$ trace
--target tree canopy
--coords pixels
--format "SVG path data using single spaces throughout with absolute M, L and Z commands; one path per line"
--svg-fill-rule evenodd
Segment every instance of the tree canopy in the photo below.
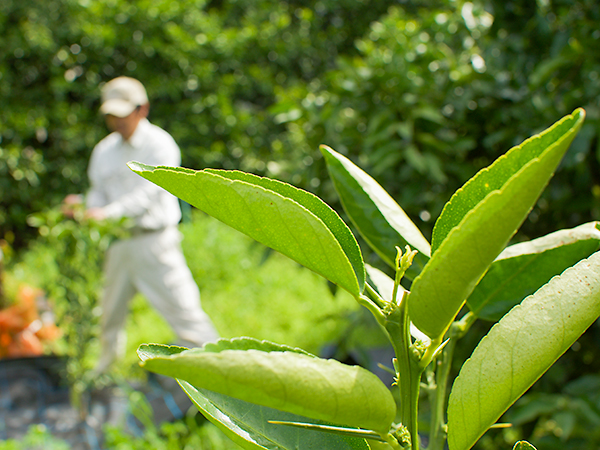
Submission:
M 244 170 L 285 180 L 314 192 L 333 204 L 333 188 L 327 178 L 318 146 L 324 143 L 345 154 L 378 179 L 405 207 L 410 216 L 426 226 L 455 189 L 478 170 L 512 146 L 580 106 L 587 110 L 587 121 L 551 187 L 539 201 L 522 230 L 529 238 L 600 217 L 600 169 L 598 158 L 600 71 L 600 12 L 593 0 L 530 1 L 460 0 L 378 2 L 365 0 L 303 0 L 279 2 L 239 0 L 189 1 L 61 0 L 6 0 L 0 3 L 0 41 L 3 49 L 0 66 L 0 236 L 20 247 L 35 234 L 26 224 L 27 215 L 58 203 L 66 194 L 85 191 L 87 183 L 85 172 L 91 148 L 107 131 L 98 112 L 100 85 L 119 74 L 136 77 L 146 85 L 151 101 L 151 120 L 171 133 L 182 148 L 184 166 L 197 169 L 208 167 Z

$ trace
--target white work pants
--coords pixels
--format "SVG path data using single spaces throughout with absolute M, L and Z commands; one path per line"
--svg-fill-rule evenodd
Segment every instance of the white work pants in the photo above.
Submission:
M 154 308 L 161 314 L 177 334 L 183 345 L 200 347 L 205 343 L 218 339 L 218 335 L 210 319 L 201 308 L 199 290 L 193 278 L 182 253 L 180 245 L 181 236 L 177 228 L 171 227 L 157 232 L 147 233 L 124 240 L 114 242 L 107 251 L 104 268 L 105 278 L 105 287 L 101 303 L 102 311 L 101 324 L 102 332 L 101 337 L 102 349 L 97 371 L 102 372 L 124 351 L 125 337 L 125 326 L 129 302 L 137 291 L 143 294 Z

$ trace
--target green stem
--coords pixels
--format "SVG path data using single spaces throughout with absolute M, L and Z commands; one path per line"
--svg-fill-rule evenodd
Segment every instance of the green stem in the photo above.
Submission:
M 383 326 L 385 325 L 386 318 L 379 306 L 373 301 L 365 295 L 361 295 L 355 298 L 358 302 L 358 303 L 368 309 L 373 315 L 379 324 Z
M 432 405 L 432 415 L 430 421 L 430 429 L 429 444 L 426 450 L 442 450 L 447 439 L 446 419 L 445 414 L 448 397 L 448 390 L 449 378 L 453 356 L 457 341 L 465 334 L 477 318 L 473 314 L 469 312 L 459 321 L 454 322 L 451 326 L 448 333 L 449 340 L 441 353 L 441 359 L 438 354 L 437 368 L 435 372 L 435 381 L 436 387 L 431 399 Z
M 441 357 L 437 362 L 437 368 L 435 375 L 436 389 L 432 396 L 432 411 L 430 432 L 428 450 L 443 450 L 446 437 L 446 421 L 445 414 L 447 398 L 447 390 L 452 360 L 454 351 L 456 344 L 456 339 L 451 339 L 441 353 Z
M 365 290 L 370 296 L 372 300 L 370 301 L 380 308 L 384 308 L 387 302 L 385 301 L 373 287 L 368 284 L 370 283 L 365 283 Z
M 396 269 L 392 299 L 382 313 L 386 315 L 384 325 L 388 333 L 394 349 L 396 357 L 394 365 L 396 370 L 398 384 L 400 392 L 400 421 L 403 427 L 410 437 L 411 450 L 419 450 L 418 421 L 418 405 L 421 377 L 426 365 L 421 364 L 422 356 L 420 348 L 414 348 L 410 332 L 410 321 L 408 313 L 408 292 L 401 288 L 401 299 L 397 298 L 400 288 L 400 282 L 406 271 L 410 266 L 417 251 L 411 251 L 408 245 L 404 254 L 397 246 Z M 425 353 L 431 360 L 433 354 L 426 353 L 432 349 L 428 349 Z
M 406 292 L 398 305 L 389 315 L 386 322 L 386 328 L 391 338 L 396 356 L 396 366 L 398 383 L 400 394 L 400 421 L 410 434 L 412 443 L 412 450 L 419 450 L 418 425 L 418 404 L 421 375 L 423 371 L 419 365 L 417 359 L 412 354 L 410 333 L 406 297 Z

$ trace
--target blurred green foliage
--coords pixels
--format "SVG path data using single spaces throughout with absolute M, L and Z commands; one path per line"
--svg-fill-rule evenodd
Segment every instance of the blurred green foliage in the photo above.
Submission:
M 106 426 L 104 447 L 119 450 L 192 450 L 196 449 L 225 450 L 239 450 L 240 447 L 223 434 L 218 428 L 211 423 L 203 420 L 203 416 L 195 413 L 173 422 L 164 422 L 158 427 L 150 425 L 141 436 L 135 436 L 115 426 Z
M 26 435 L 21 440 L 13 439 L 9 439 L 0 441 L 0 450 L 35 450 L 39 449 L 52 450 L 69 450 L 70 446 L 67 442 L 53 436 L 45 426 L 41 425 L 32 425 L 29 429 Z
M 154 1 L 6 0 L 0 6 L 0 42 L 4 51 L 0 60 L 0 234 L 19 248 L 34 234 L 25 224 L 25 216 L 86 187 L 85 169 L 91 148 L 107 132 L 97 111 L 100 84 L 117 75 L 131 75 L 146 83 L 152 102 L 151 120 L 169 130 L 183 148 L 183 166 L 240 169 L 285 180 L 317 193 L 329 202 L 335 198 L 325 173 L 317 146 L 323 142 L 347 154 L 381 182 L 407 208 L 409 215 L 427 228 L 447 198 L 465 179 L 516 143 L 581 105 L 587 110 L 586 125 L 553 185 L 539 202 L 522 232 L 529 238 L 600 217 L 600 165 L 598 161 L 600 70 L 600 13 L 593 0 L 532 1 L 462 0 L 397 2 L 312 0 L 278 2 L 239 0 Z
M 371 24 L 370 31 L 355 41 L 359 56 L 340 56 L 337 68 L 321 79 L 293 92 L 287 90 L 279 98 L 279 115 L 286 106 L 289 116 L 294 107 L 300 119 L 288 121 L 287 148 L 302 147 L 307 155 L 316 144 L 323 142 L 347 154 L 384 186 L 419 224 L 437 216 L 444 202 L 469 177 L 504 151 L 578 106 L 583 106 L 588 114 L 585 127 L 551 187 L 537 205 L 521 232 L 530 238 L 540 236 L 557 227 L 571 227 L 581 220 L 597 219 L 599 215 L 600 173 L 598 162 L 598 146 L 600 73 L 597 22 L 600 17 L 593 1 L 536 2 L 456 2 L 445 2 L 436 8 L 391 6 L 387 14 Z M 297 164 L 291 163 L 298 181 L 302 172 Z
M 352 1 L 291 2 L 245 1 L 222 2 L 190 1 L 64 1 L 6 0 L 0 6 L 0 40 L 3 50 L 0 60 L 0 189 L 0 233 L 20 246 L 33 235 L 24 224 L 28 214 L 60 201 L 67 193 L 80 192 L 86 189 L 85 169 L 91 148 L 107 132 L 98 113 L 100 84 L 118 75 L 135 76 L 144 82 L 152 100 L 151 119 L 171 132 L 182 148 L 184 165 L 194 167 L 213 166 L 231 168 L 241 167 L 264 173 L 268 160 L 293 157 L 273 149 L 274 136 L 285 129 L 274 121 L 267 108 L 275 102 L 275 91 L 282 87 L 307 82 L 334 67 L 337 54 L 354 50 L 352 43 L 387 7 Z

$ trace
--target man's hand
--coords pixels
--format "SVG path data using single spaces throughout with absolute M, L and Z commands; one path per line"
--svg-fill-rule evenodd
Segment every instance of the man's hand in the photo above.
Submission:
M 82 204 L 84 199 L 82 195 L 80 194 L 68 194 L 63 201 L 64 204 L 69 205 L 75 205 Z
M 104 220 L 106 217 L 104 210 L 100 207 L 95 207 L 86 210 L 85 213 L 84 217 L 88 219 L 100 220 Z
M 78 215 L 79 218 L 83 217 L 84 219 L 103 220 L 107 218 L 102 207 L 96 207 L 90 208 L 84 211 L 84 199 L 82 195 L 78 194 L 70 194 L 65 197 L 62 204 L 61 209 L 64 215 L 69 218 L 73 219 L 77 211 L 81 211 Z
M 65 217 L 69 218 L 73 218 L 75 214 L 75 210 L 80 208 L 81 205 L 83 205 L 83 196 L 80 194 L 68 194 L 64 199 L 61 206 L 61 210 Z

